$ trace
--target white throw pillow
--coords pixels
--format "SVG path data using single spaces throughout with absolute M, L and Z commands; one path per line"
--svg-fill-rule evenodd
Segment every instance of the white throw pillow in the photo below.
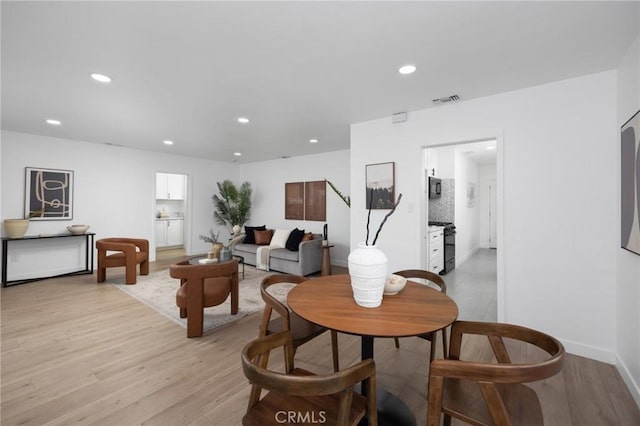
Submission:
M 283 247 L 285 247 L 291 230 L 288 230 L 276 229 L 272 237 L 270 244 L 270 246 Z

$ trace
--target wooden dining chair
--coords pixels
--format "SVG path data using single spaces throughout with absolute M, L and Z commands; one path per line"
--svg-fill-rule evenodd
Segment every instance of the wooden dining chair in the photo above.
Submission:
M 451 326 L 450 351 L 446 359 L 436 359 L 431 362 L 429 372 L 427 422 L 428 426 L 440 425 L 441 413 L 444 413 L 444 425 L 450 425 L 451 417 L 476 425 L 524 425 L 531 426 L 543 424 L 542 410 L 536 392 L 523 384 L 548 378 L 558 373 L 561 369 L 565 351 L 563 345 L 556 339 L 541 332 L 520 326 L 508 324 L 458 321 Z M 461 360 L 462 339 L 463 335 L 475 335 L 486 336 L 497 363 L 483 360 Z M 511 361 L 518 352 L 526 357 L 523 363 Z M 509 339 L 506 346 L 504 338 Z M 507 345 L 511 350 L 511 355 L 507 349 Z
M 404 270 L 393 273 L 408 279 L 420 279 L 428 281 L 438 287 L 442 293 L 446 294 L 447 289 L 446 284 L 442 278 L 438 275 L 428 271 L 414 269 L 416 270 Z M 431 345 L 430 350 L 430 362 L 435 358 L 435 347 L 436 349 L 435 341 L 437 332 L 440 331 L 442 336 L 443 354 L 446 358 L 447 350 L 446 328 L 441 330 L 438 330 L 417 336 L 423 339 L 430 341 Z M 394 337 L 396 348 L 399 348 L 399 339 Z
M 259 332 L 259 338 L 268 335 L 287 330 L 291 331 L 293 342 L 293 346 L 294 356 L 298 347 L 327 331 L 327 329 L 314 324 L 302 318 L 293 312 L 285 305 L 267 291 L 270 286 L 277 284 L 286 283 L 298 284 L 308 279 L 301 276 L 285 274 L 276 274 L 264 278 L 261 284 L 261 293 L 265 306 Z M 331 329 L 331 341 L 334 372 L 339 371 L 339 364 L 337 332 Z M 278 313 L 280 317 L 271 318 L 274 310 Z
M 294 366 L 294 347 L 291 331 L 284 331 L 250 341 L 244 348 L 241 355 L 243 372 L 252 385 L 247 410 L 242 422 L 246 426 L 257 426 L 291 424 L 323 424 L 341 426 L 356 425 L 367 415 L 369 425 L 377 425 L 376 379 L 375 364 L 372 358 L 362 361 L 341 371 L 322 375 L 317 375 Z M 284 372 L 268 369 L 270 351 L 283 347 L 284 357 Z M 367 390 L 367 398 L 353 391 L 354 386 L 363 381 Z M 261 398 L 262 389 L 269 391 Z

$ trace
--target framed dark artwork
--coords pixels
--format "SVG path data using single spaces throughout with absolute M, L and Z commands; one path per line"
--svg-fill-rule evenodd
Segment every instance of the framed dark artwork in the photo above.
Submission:
M 299 220 L 303 220 L 304 216 L 304 182 L 296 182 L 294 183 L 285 183 L 285 219 Z
M 366 165 L 366 208 L 377 209 L 392 209 L 395 201 L 395 162 L 389 162 L 387 163 L 382 163 Z
M 326 221 L 326 181 L 321 181 L 305 182 L 305 220 L 312 221 Z
M 66 170 L 49 169 L 26 167 L 25 204 L 25 218 L 32 220 L 71 220 L 73 217 L 73 171 Z
M 621 239 L 621 247 L 632 252 L 640 255 L 640 111 L 639 111 L 621 127 Z

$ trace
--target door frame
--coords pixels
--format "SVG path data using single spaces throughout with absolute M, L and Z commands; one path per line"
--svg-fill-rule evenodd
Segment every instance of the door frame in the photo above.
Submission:
M 492 136 L 482 137 L 474 139 L 451 141 L 444 141 L 430 145 L 422 146 L 421 182 L 422 190 L 421 215 L 421 232 L 422 240 L 420 257 L 422 268 L 426 270 L 426 244 L 428 233 L 428 191 L 427 182 L 429 174 L 427 168 L 427 150 L 474 143 L 492 140 L 496 140 L 496 199 L 497 203 L 496 216 L 497 251 L 496 255 L 497 263 L 497 286 L 496 290 L 497 304 L 497 318 L 499 322 L 507 322 L 506 307 L 506 293 L 504 261 L 504 255 L 506 248 L 504 233 L 504 199 L 503 195 L 504 187 L 504 142 L 503 131 L 499 130 Z
M 193 208 L 192 201 L 193 200 L 192 193 L 191 174 L 186 171 L 177 171 L 173 170 L 169 171 L 164 169 L 154 171 L 153 176 L 152 211 L 152 222 L 151 226 L 152 232 L 153 250 L 150 246 L 150 261 L 155 261 L 157 248 L 157 245 L 155 233 L 155 227 L 157 207 L 156 191 L 157 181 L 157 174 L 160 173 L 177 174 L 185 176 L 184 212 L 183 237 L 183 246 L 185 254 L 189 255 L 191 252 L 191 222 Z

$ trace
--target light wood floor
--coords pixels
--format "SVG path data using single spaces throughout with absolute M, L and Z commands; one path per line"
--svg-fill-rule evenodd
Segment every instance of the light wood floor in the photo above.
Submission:
M 108 284 L 95 284 L 95 275 L 54 279 L 6 288 L 1 290 L 1 422 L 2 426 L 23 425 L 93 424 L 100 425 L 239 425 L 248 398 L 249 386 L 241 371 L 239 353 L 244 344 L 256 336 L 260 313 L 254 314 L 217 329 L 201 338 L 187 339 L 184 329 Z M 640 425 L 640 412 L 613 366 L 569 355 L 562 373 L 547 381 L 534 384 L 542 402 L 548 425 Z M 404 338 L 398 351 L 390 339 L 377 339 L 375 345 L 378 386 L 393 392 L 409 406 L 416 416 L 418 425 L 425 424 L 428 342 L 415 338 Z M 331 372 L 330 339 L 328 333 L 298 349 L 296 357 L 297 365 L 318 372 Z M 340 335 L 339 340 L 341 366 L 346 366 L 359 360 L 360 345 L 357 337 Z M 154 263 L 152 270 L 162 269 L 176 260 L 168 258 Z M 481 351 L 479 344 L 466 345 L 468 351 Z

